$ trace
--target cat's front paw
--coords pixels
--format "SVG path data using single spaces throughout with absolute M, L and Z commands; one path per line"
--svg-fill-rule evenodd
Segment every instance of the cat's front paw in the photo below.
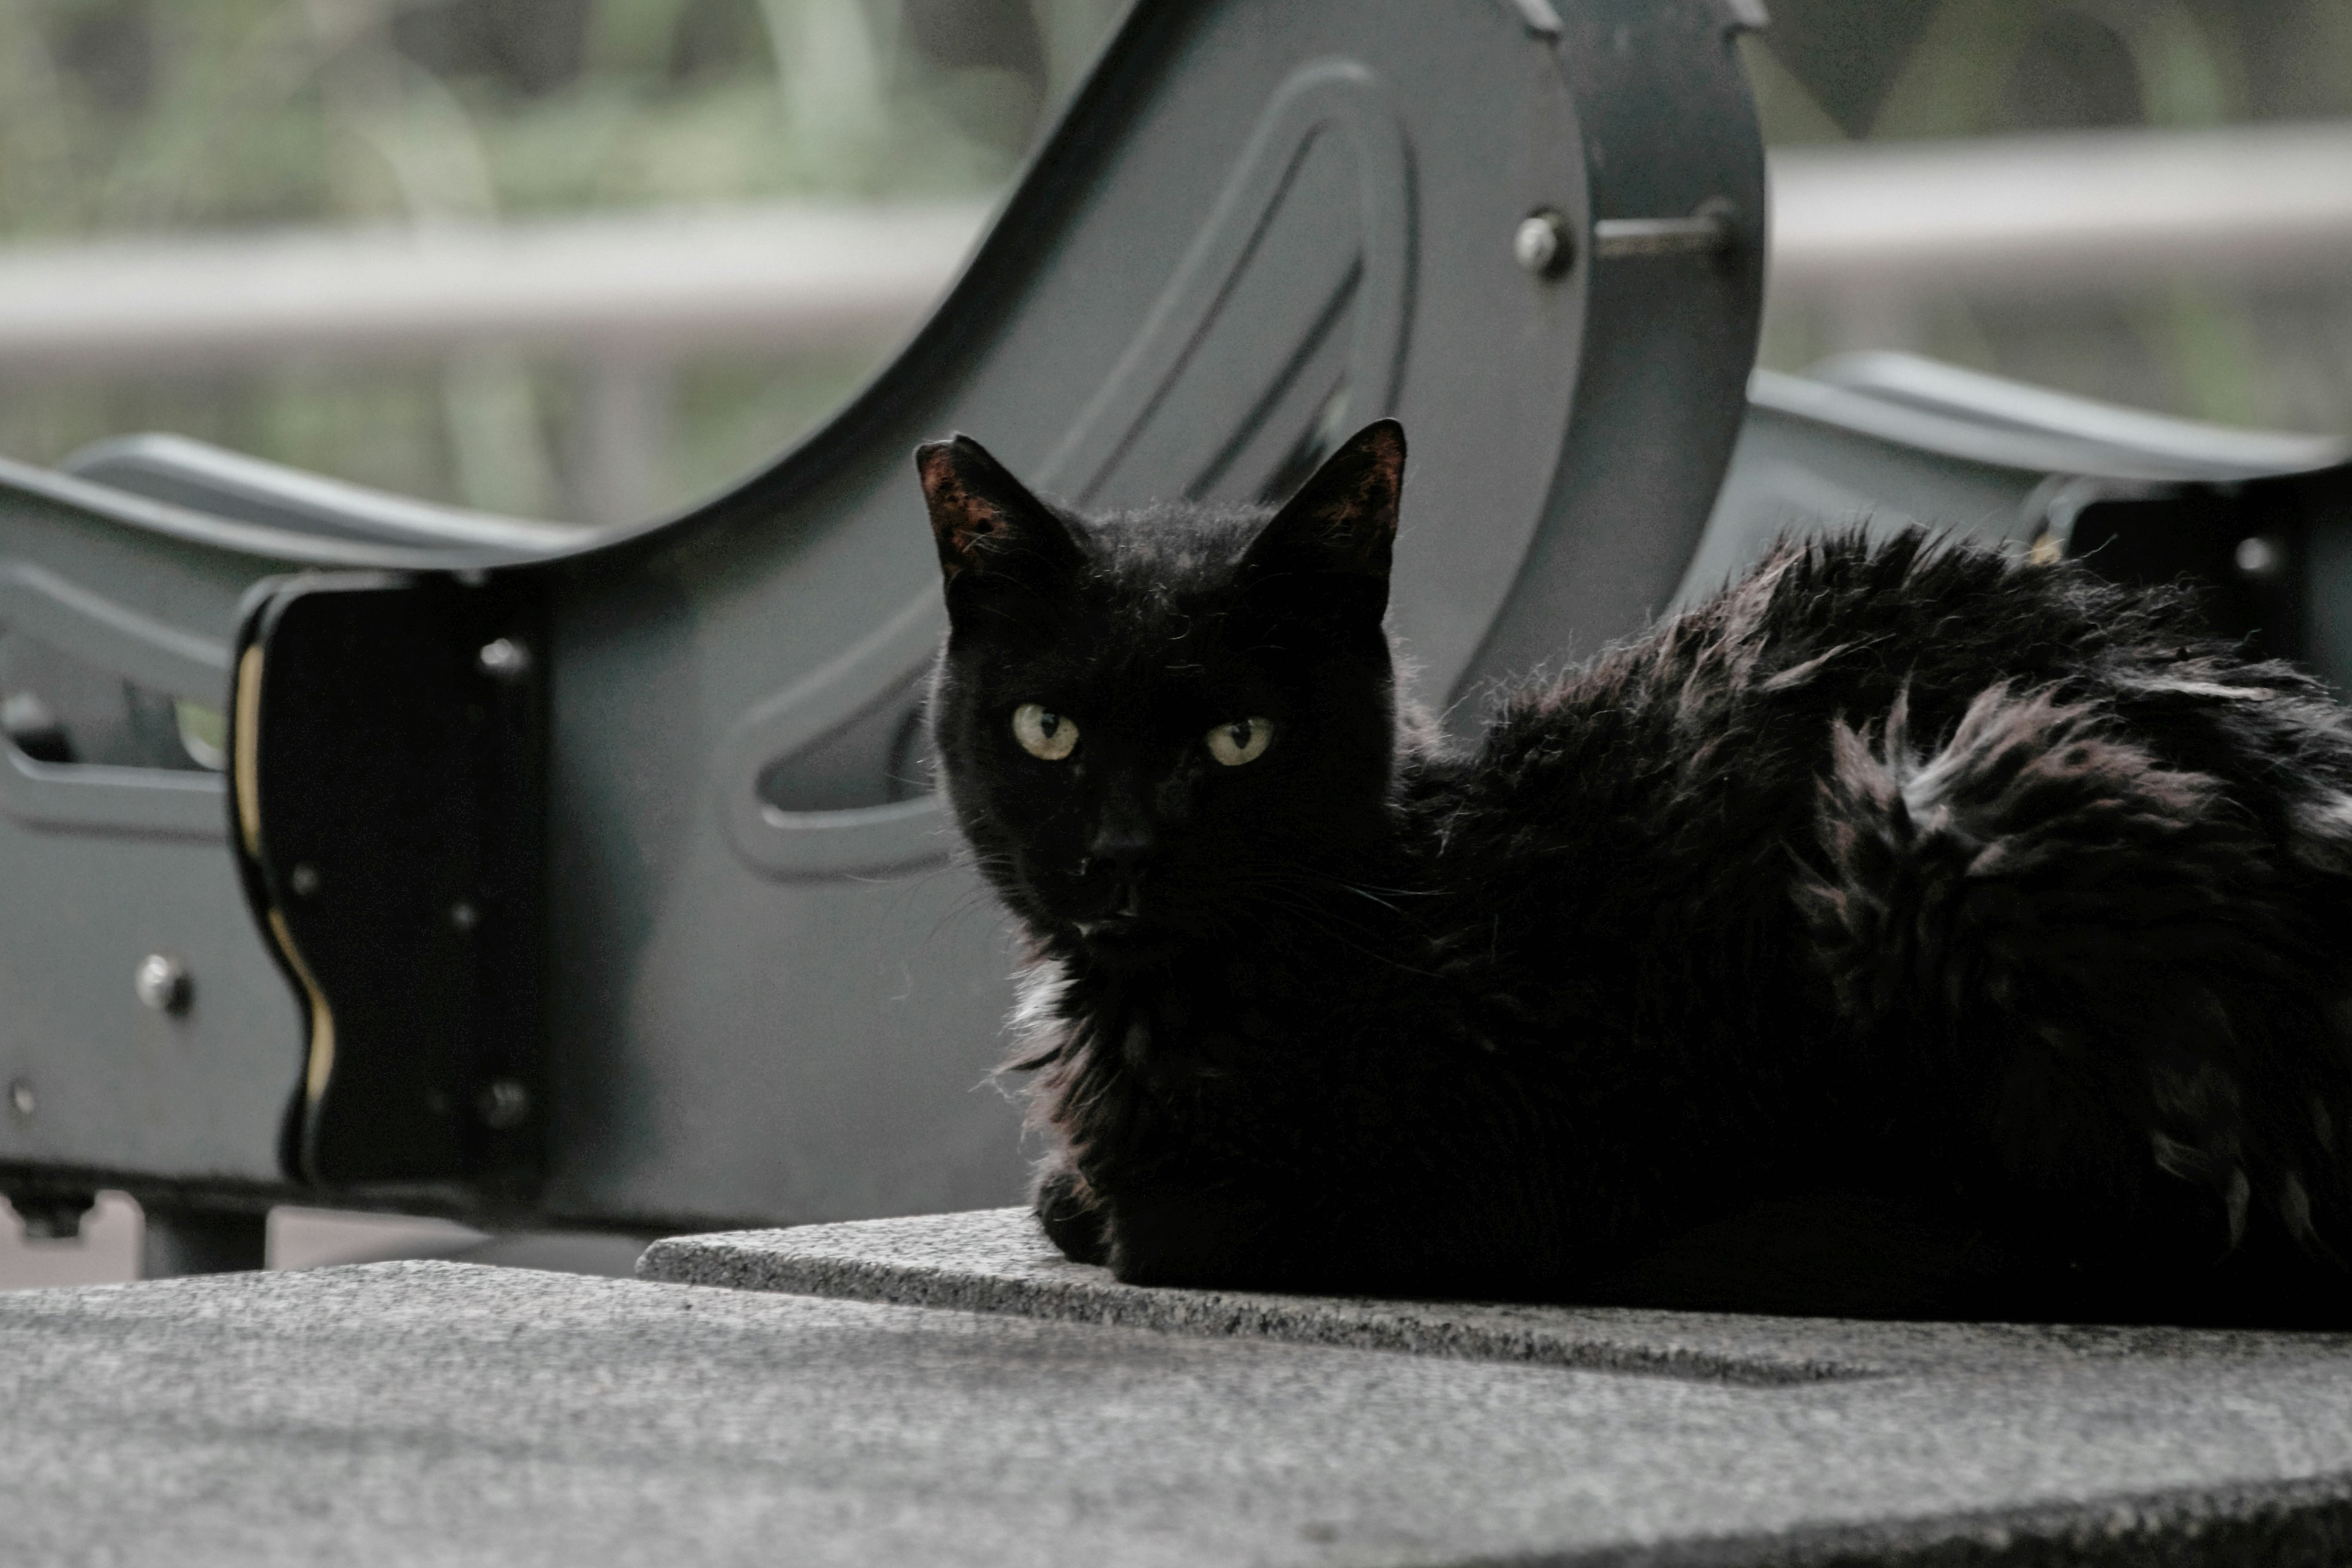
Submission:
M 1100 1264 L 1107 1260 L 1109 1250 L 1105 1216 L 1076 1172 L 1065 1166 L 1048 1170 L 1040 1180 L 1033 1208 L 1046 1235 L 1066 1258 L 1079 1263 Z

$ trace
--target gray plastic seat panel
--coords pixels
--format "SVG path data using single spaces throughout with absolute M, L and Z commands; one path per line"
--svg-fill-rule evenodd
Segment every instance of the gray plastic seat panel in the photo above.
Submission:
M 945 623 L 908 449 L 961 427 L 1043 489 L 1100 506 L 1182 493 L 1249 499 L 1297 480 L 1285 467 L 1380 413 L 1399 414 L 1414 443 L 1394 619 L 1434 700 L 1501 674 L 1491 630 L 1527 584 L 1532 542 L 1548 530 L 1601 562 L 1623 546 L 1616 508 L 1563 519 L 1561 471 L 1589 395 L 1623 417 L 1674 392 L 1700 412 L 1591 462 L 1581 482 L 1649 506 L 1632 552 L 1579 587 L 1609 622 L 1553 632 L 1554 654 L 1632 626 L 1675 586 L 1732 434 L 1754 321 L 1756 254 L 1576 264 L 1557 279 L 1532 276 L 1512 258 L 1512 232 L 1530 209 L 1558 208 L 1581 236 L 1597 212 L 1685 212 L 1713 195 L 1758 209 L 1761 171 L 1743 87 L 1713 6 L 1625 7 L 1586 26 L 1632 26 L 1654 42 L 1651 101 L 1679 92 L 1722 132 L 1706 150 L 1621 145 L 1599 197 L 1570 65 L 1590 40 L 1556 48 L 1503 5 L 1300 6 L 1254 3 L 1139 16 L 1096 83 L 1118 106 L 1081 103 L 1024 195 L 1061 184 L 1085 198 L 1010 206 L 937 324 L 831 433 L 696 518 L 549 567 L 554 586 L 552 1093 L 559 1122 L 546 1201 L 552 1215 L 782 1214 L 797 1219 L 1011 1201 L 1023 1184 L 1014 1110 L 990 1087 L 1017 952 L 929 799 L 826 813 L 781 813 L 758 794 L 765 769 L 887 705 L 912 705 Z M 1679 300 L 1680 315 L 1593 321 L 1589 300 L 1610 268 Z
M 2049 528 L 2063 535 L 2073 510 L 2090 499 L 2182 483 L 2228 483 L 2315 470 L 2352 458 L 2352 445 L 2340 438 L 2231 429 L 2101 404 L 1903 353 L 1843 355 L 1803 378 L 1759 369 L 1749 379 L 1748 414 L 1706 528 L 1673 602 L 1679 606 L 1710 593 L 1755 563 L 1780 534 L 1858 524 L 1881 532 L 1915 523 L 2025 549 Z M 2326 661 L 2332 670 L 2352 667 L 2339 658 Z
M 200 512 L 303 533 L 425 550 L 478 552 L 487 560 L 505 560 L 563 548 L 586 531 L 576 526 L 510 518 L 434 505 L 299 470 L 170 433 L 146 433 L 102 439 L 71 454 L 58 470 L 84 480 Z
M 1761 154 L 1729 36 L 1714 4 L 1583 5 L 1550 36 L 1500 2 L 1147 4 L 1130 18 L 950 299 L 866 395 L 772 468 L 681 516 L 562 539 L 497 572 L 542 585 L 551 628 L 549 1153 L 541 1213 L 593 1223 L 819 1219 L 1009 1202 L 1023 1182 L 1014 1112 L 989 1086 L 1017 952 L 927 796 L 842 804 L 840 767 L 778 793 L 776 772 L 856 737 L 899 735 L 943 623 L 908 449 L 961 426 L 1045 487 L 1100 505 L 1169 494 L 1278 495 L 1346 430 L 1385 412 L 1405 418 L 1414 443 L 1396 620 L 1433 700 L 1629 628 L 1675 589 L 1737 427 L 1760 286 Z M 146 447 L 100 470 L 251 520 L 236 521 L 58 475 L 1 476 L 0 553 L 119 594 L 163 626 L 220 637 L 254 578 L 310 565 L 478 570 L 483 539 L 342 498 L 198 450 Z M 192 1050 L 203 1084 L 171 1079 L 191 1122 L 98 1124 L 68 1144 L 5 1130 L 0 1163 L 261 1183 L 273 1168 L 265 1138 L 302 1058 L 291 997 L 223 896 L 190 1026 L 236 1026 L 237 1045 Z M 129 1026 L 72 1036 L 130 993 L 95 942 L 43 1026 L 41 1073 L 135 1101 L 144 1047 Z M 152 920 L 174 900 L 138 895 L 163 860 L 93 831 L 37 873 L 52 888 L 101 865 L 111 890 L 74 910 L 132 946 L 197 939 Z M 1735 214 L 1721 253 L 1599 259 L 1589 243 L 1598 219 L 1681 216 L 1717 200 Z M 1557 210 L 1574 255 L 1554 277 L 1514 260 L 1513 233 L 1533 209 Z
M 1978 429 L 1983 438 L 2009 436 L 2018 439 L 2020 465 L 2109 477 L 2204 480 L 2259 478 L 2325 468 L 2352 458 L 2352 441 L 2340 437 L 2286 434 L 2220 426 L 2097 402 L 1907 353 L 1868 351 L 1839 355 L 1811 368 L 1803 380 Z M 1761 372 L 1750 399 L 1772 405 L 1800 392 L 1792 379 Z M 2063 460 L 2053 460 L 2028 442 L 2067 443 Z M 1916 445 L 1934 445 L 1925 425 L 1908 437 Z
M 0 1081 L 26 1084 L 33 1111 L 0 1110 L 0 1165 L 104 1173 L 116 1182 L 144 1176 L 235 1189 L 276 1184 L 278 1117 L 303 1046 L 299 1019 L 285 982 L 246 915 L 226 846 L 227 807 L 217 774 L 153 769 L 43 765 L 0 743 Z M 224 703 L 228 672 L 227 634 L 242 595 L 259 575 L 352 562 L 347 547 L 206 517 L 19 465 L 0 464 L 0 637 L 27 636 L 94 668 L 213 708 Z M 176 956 L 197 976 L 192 1006 L 175 1017 L 140 1005 L 131 979 L 149 952 Z

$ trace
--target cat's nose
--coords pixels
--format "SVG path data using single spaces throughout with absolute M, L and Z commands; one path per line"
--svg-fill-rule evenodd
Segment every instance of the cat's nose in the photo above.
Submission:
M 1097 827 L 1088 844 L 1088 858 L 1122 878 L 1131 877 L 1150 857 L 1156 847 L 1156 835 L 1148 822 L 1138 817 L 1109 818 Z
M 1144 868 L 1151 847 L 1150 837 L 1139 835 L 1096 836 L 1087 868 L 1106 889 L 1108 914 L 1135 920 L 1142 915 Z
M 1089 865 L 1097 875 L 1108 878 L 1115 912 L 1129 915 L 1139 914 L 1140 881 L 1144 867 L 1157 847 L 1157 836 L 1150 816 L 1134 802 L 1115 798 L 1104 803 L 1087 846 Z

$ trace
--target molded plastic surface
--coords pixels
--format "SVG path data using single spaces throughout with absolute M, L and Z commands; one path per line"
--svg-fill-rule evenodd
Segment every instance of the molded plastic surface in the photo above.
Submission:
M 814 1219 L 1009 1202 L 1023 1184 L 1015 1115 L 988 1085 L 1017 952 L 921 784 L 916 707 L 943 616 L 908 454 L 916 442 L 962 427 L 1043 488 L 1097 506 L 1175 495 L 1276 500 L 1347 432 L 1384 413 L 1403 418 L 1414 442 L 1394 612 L 1424 696 L 1439 702 L 1635 627 L 1683 577 L 1738 423 L 1760 289 L 1763 162 L 1725 15 L 1706 0 L 1594 0 L 1531 30 L 1523 5 L 1429 0 L 1150 0 L 1130 16 L 948 299 L 892 365 L 824 431 L 706 506 L 497 564 L 495 529 L 152 441 L 89 455 L 90 471 L 221 516 L 55 475 L 28 478 L 0 506 L 0 564 L 32 563 L 76 586 L 168 603 L 161 624 L 225 643 L 237 591 L 293 564 L 478 574 L 545 606 L 549 702 L 545 1161 L 539 1212 L 578 1221 Z M 1594 226 L 1705 210 L 1711 248 L 1602 257 Z M 303 1058 L 280 994 L 265 1076 L 244 1069 L 210 1089 L 274 1114 Z M 175 1172 L 172 1138 L 123 1127 L 113 1144 L 76 1144 L 76 1165 Z M 139 1071 L 104 1035 L 59 1072 L 109 1095 Z M 1531 269 L 1514 254 L 1522 223 L 1558 214 L 1566 264 Z M 43 1033 L 60 1046 L 98 994 L 65 988 Z M 85 886 L 98 862 L 80 844 L 47 886 Z M 241 973 L 268 963 L 247 931 Z

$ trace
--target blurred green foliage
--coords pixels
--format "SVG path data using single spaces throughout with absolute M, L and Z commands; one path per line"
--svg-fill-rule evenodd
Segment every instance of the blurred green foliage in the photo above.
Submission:
M 879 196 L 989 191 L 1007 178 L 1048 103 L 1075 78 L 1112 15 L 1110 0 L 7 0 L 0 17 L 0 232 L 16 239 L 275 223 L 422 219 L 791 195 Z
M 0 0 L 0 243 L 41 243 L 277 225 L 421 225 L 639 206 L 786 199 L 986 196 L 1002 187 L 1121 8 L 1123 0 Z M 128 430 L 163 427 L 357 481 L 494 510 L 587 518 L 610 510 L 583 489 L 580 367 L 546 355 L 527 359 L 490 348 L 461 363 L 319 359 L 225 373 L 26 373 L 0 384 L 0 453 L 53 462 L 89 440 Z M 695 354 L 670 365 L 665 447 L 656 457 L 651 505 L 681 504 L 759 462 L 836 405 L 887 350 L 881 342 L 805 354 Z
M 418 225 L 674 204 L 984 195 L 1002 187 L 1097 46 L 1125 0 L 0 0 L 0 243 L 36 244 L 268 225 Z M 1770 0 L 1775 26 L 1747 55 L 1768 140 L 1778 144 L 2352 115 L 2352 0 Z M 373 485 L 495 510 L 583 518 L 613 516 L 614 498 L 597 493 L 582 364 L 488 346 L 452 361 L 319 358 L 230 372 L 18 372 L 0 380 L 0 453 L 53 462 L 90 438 L 163 427 Z M 2352 286 L 2345 279 L 2261 287 L 2187 276 L 2095 299 L 2036 303 L 1944 294 L 1916 302 L 1905 347 L 2095 395 L 2231 421 L 2352 430 Z M 837 405 L 888 349 L 880 342 L 810 353 L 694 354 L 670 364 L 646 506 L 684 503 L 766 458 Z M 1789 369 L 1855 343 L 1820 313 L 1780 311 L 1768 319 L 1764 362 Z
M 1743 43 L 1767 142 L 1778 145 L 2148 128 L 2191 130 L 2242 122 L 2352 118 L 2352 0 L 1771 0 L 1773 28 Z M 2336 277 L 2250 283 L 2192 273 L 2089 299 L 2024 300 L 1948 292 L 1910 302 L 1908 342 L 1855 342 L 1822 311 L 1778 310 L 1768 316 L 1761 362 L 1792 371 L 1832 351 L 1866 346 L 1904 347 L 2031 382 L 2226 423 L 2352 432 L 2352 266 Z

